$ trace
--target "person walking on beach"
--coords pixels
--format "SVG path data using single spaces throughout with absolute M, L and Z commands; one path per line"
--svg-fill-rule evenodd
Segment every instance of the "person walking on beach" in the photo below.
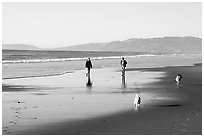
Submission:
M 91 74 L 90 73 L 90 69 L 92 68 L 92 63 L 89 57 L 85 64 L 85 68 L 86 67 L 88 71 L 87 75 Z
M 124 58 L 123 56 L 120 62 L 120 64 L 122 68 L 122 76 L 125 76 L 125 68 L 127 64 L 127 62 Z

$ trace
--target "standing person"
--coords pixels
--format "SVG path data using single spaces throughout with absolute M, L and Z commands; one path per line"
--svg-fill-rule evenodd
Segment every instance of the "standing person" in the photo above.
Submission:
M 90 69 L 92 68 L 92 64 L 90 58 L 88 58 L 88 60 L 86 62 L 85 67 L 86 67 L 88 71 L 87 75 L 91 74 L 90 73 Z
M 126 75 L 125 74 L 125 68 L 127 64 L 127 62 L 124 58 L 123 56 L 120 62 L 120 64 L 122 68 L 122 76 Z

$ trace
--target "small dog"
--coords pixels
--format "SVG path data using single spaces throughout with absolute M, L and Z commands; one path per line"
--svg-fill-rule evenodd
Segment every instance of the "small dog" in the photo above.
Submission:
M 141 102 L 141 98 L 137 93 L 134 100 L 134 108 L 137 109 L 138 109 L 139 106 Z
M 181 74 L 180 74 L 178 74 L 175 79 L 175 80 L 177 83 L 178 86 L 181 82 L 182 76 Z

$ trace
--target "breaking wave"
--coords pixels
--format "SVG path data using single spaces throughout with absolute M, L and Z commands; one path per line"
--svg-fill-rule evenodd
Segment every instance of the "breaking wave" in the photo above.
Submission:
M 42 59 L 31 59 L 15 60 L 3 60 L 2 63 L 5 64 L 21 63 L 39 63 L 54 62 L 58 62 L 73 61 L 82 61 L 87 59 L 89 57 L 85 57 L 81 58 L 58 58 Z M 117 59 L 122 57 L 129 58 L 144 57 L 148 57 L 163 56 L 163 55 L 147 54 L 143 55 L 138 55 L 122 56 L 110 56 L 106 57 L 108 56 L 104 57 L 91 57 L 92 60 L 96 60 L 111 59 Z

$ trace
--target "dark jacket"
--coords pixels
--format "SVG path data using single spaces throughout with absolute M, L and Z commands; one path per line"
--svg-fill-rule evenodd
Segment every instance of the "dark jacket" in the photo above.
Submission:
M 91 61 L 87 60 L 85 66 L 85 67 L 90 69 L 91 67 L 92 69 L 92 65 Z
M 120 66 L 126 67 L 127 63 L 127 61 L 125 60 L 121 60 L 120 64 L 122 65 Z

